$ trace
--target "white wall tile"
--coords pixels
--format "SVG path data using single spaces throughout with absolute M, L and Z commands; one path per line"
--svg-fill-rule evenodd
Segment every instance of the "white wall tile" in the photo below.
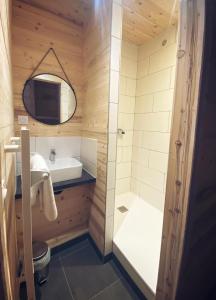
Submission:
M 140 61 L 139 62 L 137 66 L 137 78 L 139 79 L 147 75 L 149 70 L 149 57 L 147 57 L 147 58 Z
M 131 78 L 136 79 L 137 73 L 137 62 L 133 60 L 126 58 L 122 57 L 121 62 L 121 74 L 124 76 Z
M 115 187 L 115 180 L 116 166 L 115 162 L 108 162 L 107 173 L 107 190 L 112 189 L 116 188 Z
M 126 178 L 118 179 L 116 181 L 116 193 L 117 195 L 130 192 L 131 188 L 131 177 Z
M 175 85 L 176 71 L 176 66 L 173 66 L 171 72 L 171 77 L 170 88 L 173 89 L 174 89 Z
M 97 140 L 95 139 L 83 137 L 81 139 L 81 149 L 80 156 L 85 158 L 94 164 L 97 164 Z
M 146 76 L 141 79 L 137 80 L 137 87 L 136 94 L 137 96 L 141 96 L 146 94 L 150 94 L 156 92 L 169 89 L 170 88 L 171 76 L 172 68 L 168 68 L 159 72 Z
M 118 145 L 117 158 L 117 162 L 130 162 L 132 158 L 132 146 L 123 147 L 119 146 Z
M 115 189 L 110 189 L 112 190 L 107 190 L 106 199 L 106 217 L 112 216 L 114 215 L 115 205 Z
M 144 200 L 148 202 L 155 207 L 163 211 L 164 207 L 164 203 L 165 195 L 164 193 L 155 189 L 148 185 L 144 184 L 140 184 L 140 195 Z
M 118 116 L 118 128 L 120 128 L 124 130 L 133 130 L 134 118 L 134 114 L 119 113 Z
M 119 136 L 118 134 L 117 141 L 117 145 L 120 146 L 132 146 L 133 142 L 133 130 L 126 130 L 124 135 Z
M 154 94 L 154 99 L 153 110 L 154 112 L 165 111 L 172 111 L 173 101 L 173 96 L 174 90 L 172 89 L 168 89 L 170 90 L 167 90 L 160 92 Z
M 169 133 L 151 132 L 143 132 L 142 135 L 142 147 L 146 148 L 146 149 L 158 151 L 165 153 L 168 153 L 169 149 L 170 134 Z
M 56 158 L 67 157 L 80 157 L 81 139 L 80 137 L 36 137 L 36 152 L 40 153 L 45 159 L 49 159 L 50 150 L 54 148 L 56 151 Z
M 157 170 L 165 173 L 167 172 L 168 162 L 168 154 L 166 153 L 157 152 L 153 151 L 150 151 L 149 160 L 149 168 Z
M 109 137 L 108 152 L 108 161 L 115 161 L 116 159 L 116 152 L 117 138 L 117 134 L 111 134 L 110 132 Z
M 136 98 L 135 109 L 135 113 L 144 113 L 151 112 L 153 111 L 154 95 L 152 94 L 148 95 L 145 95 L 137 97 Z
M 118 105 L 114 103 L 110 103 L 109 106 L 109 132 L 112 133 L 117 133 L 117 129 L 118 115 Z
M 150 56 L 149 67 L 149 73 L 152 73 L 157 72 L 168 67 L 171 67 L 176 64 L 176 57 L 177 51 L 176 44 L 172 44 L 166 47 L 163 47 L 158 51 Z
M 110 102 L 118 103 L 119 97 L 119 76 L 120 76 L 118 71 L 115 71 L 111 70 L 110 75 Z
M 106 255 L 112 252 L 113 235 L 114 231 L 114 216 L 109 216 L 111 217 L 106 217 L 105 224 L 105 255 Z
M 135 130 L 152 131 L 164 132 L 168 132 L 169 126 L 169 112 L 159 112 L 157 113 L 139 114 L 135 114 L 134 123 L 134 128 Z
M 138 59 L 139 61 L 144 59 L 156 52 L 163 47 L 167 47 L 171 44 L 172 44 L 176 42 L 176 38 L 177 28 L 173 26 L 167 29 L 158 36 L 157 38 L 153 39 L 147 43 L 138 48 Z M 165 39 L 166 41 L 166 45 L 162 47 L 162 43 Z
M 81 141 L 80 157 L 82 164 L 83 162 L 83 168 L 95 177 L 97 176 L 97 140 L 95 139 L 83 137 L 82 136 Z
M 117 4 L 118 3 L 113 3 L 112 14 L 112 36 L 116 37 L 120 39 L 121 39 L 122 33 L 122 9 L 121 5 Z
M 116 177 L 117 179 L 129 177 L 131 176 L 131 162 L 125 162 L 121 163 L 117 163 L 116 170 Z
M 138 46 L 135 46 L 137 45 L 131 43 L 124 40 L 122 42 L 122 51 L 121 53 L 122 57 L 127 58 L 133 60 L 137 62 L 138 54 Z
M 135 97 L 125 96 L 127 95 L 120 95 L 119 102 L 119 112 L 124 113 L 134 113 L 135 103 Z
M 120 64 L 121 48 L 121 40 L 115 37 L 112 37 L 111 42 L 111 70 L 119 71 L 120 69 Z
M 149 168 L 143 167 L 143 165 L 138 163 L 133 163 L 132 166 L 132 177 L 137 179 L 145 183 L 158 190 L 163 191 L 164 188 L 165 176 L 163 173 Z
M 132 161 L 135 162 L 142 164 L 143 167 L 148 167 L 149 165 L 149 159 L 150 151 L 140 147 L 133 147 Z

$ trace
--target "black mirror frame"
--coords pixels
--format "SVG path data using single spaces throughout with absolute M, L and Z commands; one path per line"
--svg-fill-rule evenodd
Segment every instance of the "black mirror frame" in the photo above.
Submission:
M 39 73 L 27 79 L 25 82 L 22 93 L 22 99 L 24 106 L 25 109 L 29 116 L 38 122 L 45 125 L 52 126 L 58 126 L 62 124 L 64 124 L 70 121 L 73 117 L 76 111 L 77 107 L 77 97 L 75 91 L 70 82 L 69 82 L 60 76 L 55 74 L 49 73 Z M 36 118 L 32 116 L 30 112 L 28 110 L 25 104 L 24 97 L 24 92 L 27 85 L 31 80 L 38 76 L 42 75 L 46 75 L 46 74 L 58 77 L 59 78 L 66 82 L 72 90 L 74 94 L 75 98 L 75 108 L 73 113 L 69 119 L 61 123 L 57 124 L 50 124 L 42 122 Z

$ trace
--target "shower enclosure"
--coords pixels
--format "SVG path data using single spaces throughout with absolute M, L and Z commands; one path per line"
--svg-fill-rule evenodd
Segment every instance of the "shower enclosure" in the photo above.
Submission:
M 153 299 L 156 292 L 160 256 L 166 183 L 173 101 L 176 64 L 177 42 L 177 20 L 168 23 L 165 29 L 158 34 L 144 41 L 137 38 L 133 41 L 127 33 L 127 15 L 123 9 L 123 36 L 121 46 L 121 57 L 118 110 L 118 120 L 115 205 L 113 251 L 148 299 Z

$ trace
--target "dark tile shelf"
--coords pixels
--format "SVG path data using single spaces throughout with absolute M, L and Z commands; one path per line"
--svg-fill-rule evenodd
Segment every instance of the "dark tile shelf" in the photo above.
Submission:
M 73 187 L 96 182 L 96 178 L 95 178 L 89 174 L 89 173 L 84 170 L 82 172 L 82 176 L 79 178 L 65 181 L 53 183 L 53 189 L 55 193 L 57 193 L 65 189 Z M 15 199 L 18 199 L 22 197 L 21 186 L 21 176 L 17 176 L 16 181 L 16 190 Z

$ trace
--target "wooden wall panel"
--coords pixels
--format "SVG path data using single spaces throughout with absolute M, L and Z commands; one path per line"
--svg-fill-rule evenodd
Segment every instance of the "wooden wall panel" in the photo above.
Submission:
M 55 126 L 45 125 L 36 121 L 29 116 L 29 128 L 32 136 L 55 136 L 80 135 L 82 119 L 82 104 L 84 91 L 83 80 L 83 26 L 74 24 L 74 23 L 47 11 L 22 2 L 14 0 L 13 3 L 13 24 L 12 28 L 13 38 L 13 49 L 12 54 L 13 70 L 14 92 L 15 120 L 15 126 L 16 134 L 19 134 L 20 127 L 17 121 L 18 115 L 27 115 L 22 102 L 22 92 L 25 82 L 28 78 L 37 64 L 45 53 L 50 47 L 54 48 L 76 92 L 78 105 L 77 110 L 73 118 L 65 124 Z M 36 73 L 49 72 L 65 77 L 52 53 L 50 54 L 42 64 Z
M 4 202 L 0 195 L 0 227 L 1 231 L 0 252 L 1 252 L 0 259 L 2 260 L 0 264 L 2 268 L 2 277 L 4 281 L 5 293 L 6 299 L 18 299 L 17 293 L 18 289 L 16 274 L 17 268 L 17 257 L 16 236 L 15 215 L 14 188 L 14 160 L 12 154 L 5 155 L 2 149 L 4 144 L 9 142 L 10 137 L 14 135 L 13 118 L 13 100 L 12 89 L 11 66 L 11 40 L 10 36 L 11 30 L 11 1 L 1 0 L 0 3 L 0 79 L 1 77 L 0 84 L 0 141 L 1 146 L 0 155 L 0 183 L 4 179 L 7 186 L 7 195 Z
M 181 2 L 180 17 L 180 27 L 178 48 L 177 55 L 178 59 L 177 64 L 177 68 L 175 94 L 172 121 L 170 146 L 165 203 L 161 251 L 157 288 L 156 300 L 172 300 L 176 299 L 176 293 L 179 277 L 179 272 L 182 259 L 182 254 L 185 236 L 186 223 L 188 211 L 189 199 L 189 194 L 191 182 L 191 175 L 193 159 L 196 127 L 200 82 L 200 76 L 202 68 L 202 57 L 204 28 L 205 8 L 205 3 L 201 0 L 192 0 L 190 3 L 186 0 Z M 197 298 L 184 297 L 180 299 L 195 299 Z
M 97 180 L 95 188 L 92 193 L 92 202 L 89 226 L 91 234 L 101 252 L 104 253 L 105 223 L 106 191 L 107 156 L 108 105 L 109 99 L 109 84 L 110 62 L 111 28 L 111 14 L 112 0 L 101 0 L 99 6 L 93 10 L 85 29 L 84 56 L 85 88 L 85 96 L 83 106 L 83 113 L 82 136 L 95 138 L 98 140 L 97 171 Z
M 196 135 L 191 187 L 190 191 L 189 200 L 188 217 L 186 226 L 185 241 L 180 277 L 176 299 L 193 299 L 200 300 L 207 299 L 211 300 L 216 299 L 216 240 L 215 236 L 216 232 L 216 112 L 215 89 L 216 78 L 215 74 L 216 70 L 216 41 L 215 37 L 216 33 L 216 21 L 215 17 L 216 11 L 216 2 L 209 0 L 205 1 L 206 7 L 206 14 L 204 40 L 203 64 L 201 78 L 198 118 Z
M 43 211 L 41 211 L 39 202 L 32 207 L 32 228 L 33 240 L 38 240 L 45 241 L 58 238 L 59 236 L 78 231 L 84 230 L 88 230 L 88 225 L 90 209 L 91 202 L 90 199 L 90 192 L 93 187 L 92 185 L 84 185 L 64 190 L 62 193 L 55 196 L 57 207 L 58 212 L 58 216 L 56 220 L 49 222 L 44 215 Z M 22 228 L 22 203 L 21 199 L 16 199 L 16 210 L 17 230 L 19 250 L 19 254 L 21 257 L 23 248 L 22 235 L 23 237 Z

